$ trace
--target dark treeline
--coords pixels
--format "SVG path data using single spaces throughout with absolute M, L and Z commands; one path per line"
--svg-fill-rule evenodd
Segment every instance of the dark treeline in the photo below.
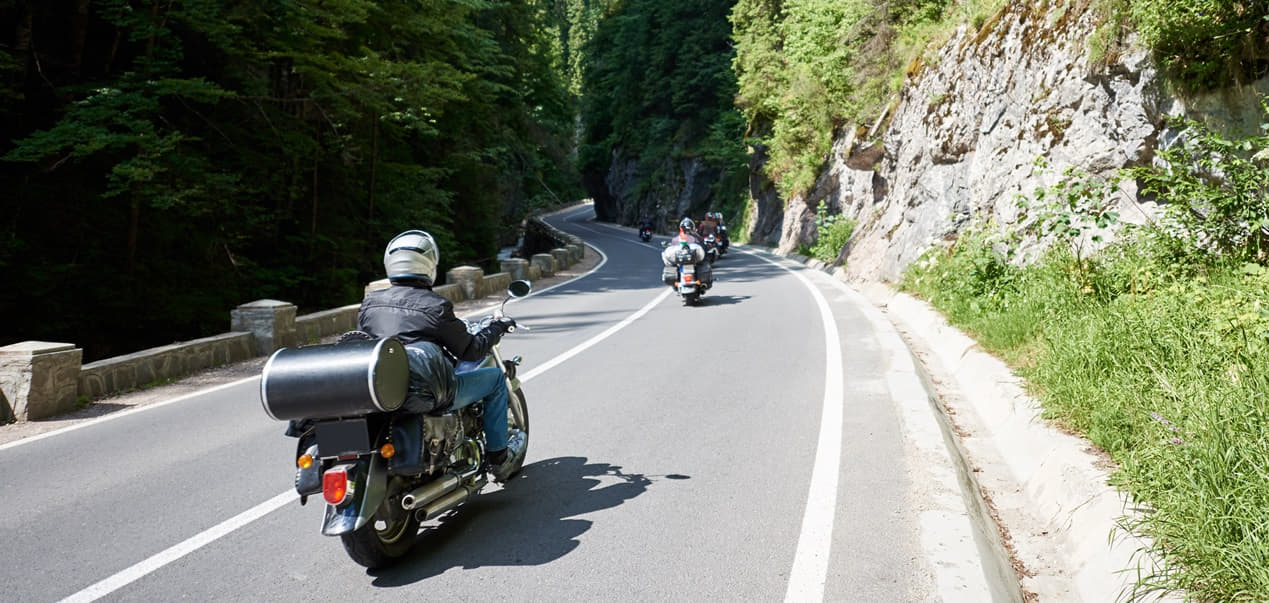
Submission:
M 571 157 L 576 115 L 563 46 L 570 38 L 555 16 L 578 2 L 516 0 L 0 0 L 0 269 L 0 345 L 27 339 L 75 342 L 89 360 L 228 330 L 228 309 L 256 298 L 291 300 L 305 312 L 357 301 L 363 284 L 380 276 L 382 244 L 400 229 L 422 226 L 436 235 L 442 247 L 443 269 L 463 262 L 492 266 L 498 247 L 513 241 L 515 224 L 528 211 L 581 196 Z
M 595 199 L 600 200 L 606 175 L 616 158 L 636 161 L 635 195 L 643 198 L 645 191 L 674 180 L 675 162 L 692 158 L 717 175 L 708 199 L 690 211 L 723 210 L 729 215 L 738 216 L 745 194 L 748 172 L 744 118 L 734 105 L 738 85 L 731 65 L 735 57 L 729 15 L 735 0 L 642 0 L 635 2 L 613 2 L 607 17 L 599 21 L 580 65 L 584 92 L 581 113 L 584 132 L 579 151 L 579 166 Z M 657 214 L 656 208 L 640 207 L 638 213 Z M 658 204 L 671 200 L 655 199 Z

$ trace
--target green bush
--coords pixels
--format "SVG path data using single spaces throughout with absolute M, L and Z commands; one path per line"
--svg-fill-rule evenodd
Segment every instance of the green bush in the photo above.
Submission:
M 1121 231 L 1117 241 L 1092 256 L 1072 244 L 1107 215 L 1109 184 L 1075 172 L 1027 202 L 1032 235 L 1050 236 L 1060 243 L 1025 267 L 1015 258 L 1016 233 L 997 234 L 991 225 L 964 233 L 952 247 L 933 250 L 906 270 L 901 287 L 925 298 L 992 352 L 999 354 L 1025 378 L 1048 418 L 1085 436 L 1120 463 L 1112 480 L 1132 495 L 1142 513 L 1125 521 L 1124 528 L 1149 536 L 1150 553 L 1165 564 L 1160 574 L 1140 576 L 1133 597 L 1156 591 L 1183 591 L 1198 601 L 1269 600 L 1269 357 L 1269 268 L 1265 268 L 1265 177 L 1259 162 L 1269 144 L 1263 136 L 1229 141 L 1191 123 L 1183 144 L 1161 154 L 1164 166 L 1127 171 L 1168 204 L 1164 218 L 1147 227 Z
M 818 234 L 816 242 L 806 250 L 808 255 L 830 264 L 836 261 L 842 249 L 848 242 L 856 225 L 855 221 L 845 216 L 828 214 L 826 204 L 821 201 L 817 209 L 816 225 Z
M 1266 36 L 1269 31 L 1269 4 L 1262 1 L 1226 0 L 1126 0 L 1130 7 L 1131 18 L 1147 45 L 1155 51 L 1156 55 L 1178 80 L 1190 88 L 1212 88 L 1250 79 L 1262 73 L 1263 67 L 1257 64 L 1264 60 Z

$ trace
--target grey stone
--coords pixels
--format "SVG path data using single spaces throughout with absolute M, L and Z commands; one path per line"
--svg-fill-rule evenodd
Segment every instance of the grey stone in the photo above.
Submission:
M 521 258 L 512 258 L 500 261 L 500 267 L 503 272 L 509 273 L 512 280 L 522 280 L 528 278 L 527 272 L 527 268 L 529 264 L 528 260 Z
M 556 248 L 549 251 L 556 263 L 555 266 L 559 269 L 565 268 L 572 264 L 569 250 L 565 248 Z
M 255 338 L 259 355 L 267 355 L 280 348 L 295 345 L 297 339 L 295 322 L 296 318 L 296 307 L 288 302 L 266 299 L 243 304 L 231 312 L 231 332 L 251 332 Z
M 481 268 L 473 266 L 459 266 L 449 270 L 446 274 L 446 283 L 458 286 L 462 292 L 464 300 L 478 299 L 481 295 L 479 284 L 484 275 L 484 271 Z
M 483 297 L 493 296 L 494 297 L 500 297 L 504 296 L 506 291 L 509 287 L 512 280 L 511 275 L 505 271 L 493 274 L 484 276 L 480 285 L 480 289 Z
M 548 277 L 552 276 L 556 270 L 556 261 L 552 254 L 543 253 L 533 255 L 530 259 L 531 264 L 538 269 L 541 277 Z
M 82 350 L 69 343 L 34 341 L 26 341 L 0 347 L 0 390 L 6 403 L 2 413 L 20 421 L 25 421 L 57 415 L 74 409 L 77 401 L 77 389 L 76 382 L 82 359 Z

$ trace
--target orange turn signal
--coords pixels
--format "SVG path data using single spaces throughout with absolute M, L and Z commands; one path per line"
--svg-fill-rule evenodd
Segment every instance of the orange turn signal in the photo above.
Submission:
M 395 447 L 389 443 L 385 443 L 380 449 L 380 453 L 382 457 L 386 459 L 391 458 L 395 455 Z
M 305 454 L 300 456 L 297 460 L 297 466 L 302 469 L 307 469 L 311 467 L 313 463 L 313 458 L 310 454 Z

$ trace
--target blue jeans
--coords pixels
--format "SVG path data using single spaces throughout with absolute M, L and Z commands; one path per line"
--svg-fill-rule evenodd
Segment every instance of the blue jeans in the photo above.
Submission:
M 496 367 L 487 367 L 464 372 L 455 373 L 457 384 L 455 397 L 452 408 L 456 409 L 467 406 L 481 400 L 484 400 L 483 427 L 487 442 L 487 450 L 491 452 L 506 449 L 508 440 L 507 412 L 508 402 L 508 393 L 503 372 Z

